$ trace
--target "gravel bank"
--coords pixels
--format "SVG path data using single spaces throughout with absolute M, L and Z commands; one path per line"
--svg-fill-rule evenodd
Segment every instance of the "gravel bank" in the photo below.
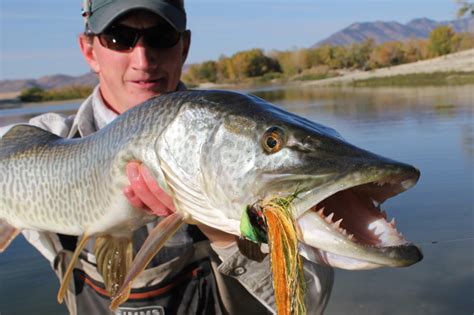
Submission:
M 474 71 L 474 49 L 471 49 L 440 57 L 397 66 L 368 71 L 355 72 L 339 77 L 313 81 L 303 82 L 302 85 L 330 85 L 334 83 L 348 83 L 355 80 L 362 80 L 371 78 L 420 73 L 449 72 L 453 71 L 466 72 L 470 72 Z

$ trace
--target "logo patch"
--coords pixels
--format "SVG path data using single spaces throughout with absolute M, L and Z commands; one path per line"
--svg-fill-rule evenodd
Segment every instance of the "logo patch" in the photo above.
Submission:
M 165 312 L 164 307 L 160 306 L 148 306 L 146 307 L 121 307 L 117 310 L 115 314 L 118 315 L 165 315 Z

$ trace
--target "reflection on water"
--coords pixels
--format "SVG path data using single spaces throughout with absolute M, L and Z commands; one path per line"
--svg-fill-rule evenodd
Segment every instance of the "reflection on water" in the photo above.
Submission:
M 420 168 L 422 175 L 418 184 L 412 189 L 385 203 L 384 207 L 391 216 L 396 216 L 399 229 L 410 239 L 422 247 L 425 257 L 419 264 L 404 269 L 382 269 L 370 271 L 336 271 L 336 280 L 333 293 L 326 314 L 472 314 L 474 307 L 472 296 L 474 289 L 473 219 L 474 191 L 474 141 L 473 124 L 474 86 L 463 87 L 387 88 L 302 88 L 270 89 L 250 92 L 313 120 L 336 129 L 350 142 L 379 154 L 412 164 Z M 0 314 L 23 314 L 34 312 L 62 314 L 64 306 L 57 306 L 55 301 L 56 279 L 43 258 L 20 239 L 0 257 Z M 34 113 L 32 109 L 17 115 L 11 112 L 8 116 L 0 113 L 0 126 L 27 118 Z M 22 303 L 27 294 L 29 303 Z

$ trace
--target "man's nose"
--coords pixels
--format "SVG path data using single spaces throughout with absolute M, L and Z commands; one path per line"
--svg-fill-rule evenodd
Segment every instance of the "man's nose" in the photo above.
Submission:
M 131 65 L 134 69 L 139 70 L 148 70 L 156 67 L 156 58 L 154 54 L 152 49 L 150 48 L 144 43 L 143 39 L 141 37 L 131 52 Z

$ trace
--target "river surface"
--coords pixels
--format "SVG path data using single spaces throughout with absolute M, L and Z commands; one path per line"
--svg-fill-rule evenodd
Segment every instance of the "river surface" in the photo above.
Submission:
M 326 314 L 474 314 L 474 123 L 473 119 L 474 99 L 474 86 L 457 87 L 389 88 L 272 88 L 251 92 L 302 116 L 334 128 L 349 142 L 379 154 L 417 166 L 421 171 L 421 178 L 414 188 L 384 203 L 382 207 L 392 216 L 396 217 L 398 229 L 409 239 L 421 246 L 425 260 L 408 268 L 382 269 L 367 271 L 352 271 L 336 270 L 335 284 Z M 57 281 L 46 260 L 20 236 L 0 257 L 0 314 L 66 314 L 65 307 L 56 303 Z M 0 126 L 25 120 L 40 113 L 53 111 L 71 114 L 79 104 L 71 103 L 29 105 L 0 111 Z

